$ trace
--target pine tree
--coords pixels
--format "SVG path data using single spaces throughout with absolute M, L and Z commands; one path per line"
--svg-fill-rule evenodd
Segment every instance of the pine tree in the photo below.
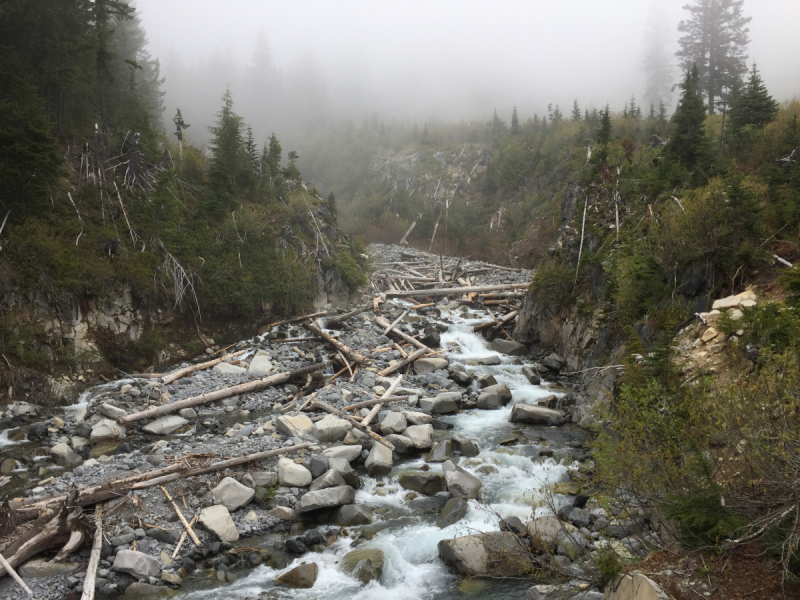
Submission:
M 640 113 L 640 109 L 637 107 L 634 94 L 632 94 L 630 101 L 628 106 L 629 116 L 635 118 L 637 117 L 637 109 Z
M 664 126 L 668 123 L 667 115 L 667 111 L 666 106 L 663 101 L 659 103 L 659 110 L 657 118 L 659 125 Z
M 748 81 L 740 90 L 736 90 L 734 97 L 731 103 L 730 116 L 730 121 L 732 129 L 740 129 L 748 125 L 754 125 L 758 127 L 762 127 L 773 120 L 778 109 L 778 103 L 770 96 L 754 62 Z
M 506 124 L 498 117 L 496 109 L 495 108 L 492 120 L 490 124 L 490 130 L 492 135 L 495 136 L 503 134 L 507 132 Z
M 590 117 L 588 109 L 585 109 L 584 114 L 584 121 L 588 122 L 590 121 Z
M 218 185 L 230 192 L 236 187 L 236 179 L 240 166 L 240 158 L 242 147 L 242 118 L 233 112 L 233 100 L 229 89 L 223 96 L 223 107 L 217 114 L 217 124 L 208 128 L 212 135 L 209 144 L 212 153 L 211 174 L 212 180 Z
M 512 109 L 511 127 L 510 132 L 512 135 L 519 135 L 520 131 L 520 127 L 516 105 Z
M 693 4 L 683 7 L 690 12 L 690 18 L 680 22 L 678 29 L 684 35 L 679 39 L 680 49 L 676 54 L 679 58 L 683 69 L 688 73 L 695 66 L 698 71 L 698 88 L 707 98 L 708 113 L 714 113 L 717 101 L 725 88 L 729 88 L 736 77 L 741 77 L 746 71 L 746 49 L 749 42 L 749 30 L 746 26 L 752 18 L 742 15 L 743 0 L 694 0 Z
M 683 93 L 672 119 L 673 131 L 672 139 L 668 145 L 668 152 L 682 163 L 688 170 L 692 170 L 697 166 L 705 151 L 705 140 L 704 123 L 706 116 L 705 105 L 699 87 L 699 73 L 696 66 L 687 74 L 681 87 Z
M 280 143 L 273 132 L 269 140 L 269 150 L 263 155 L 265 164 L 268 166 L 271 176 L 275 177 L 281 174 L 280 164 L 282 159 L 282 148 Z
M 597 150 L 592 154 L 592 161 L 595 166 L 593 170 L 595 173 L 600 172 L 607 163 L 609 153 L 608 148 L 611 137 L 611 122 L 609 105 L 607 104 L 604 111 L 600 112 L 600 127 L 596 135 Z
M 656 119 L 655 108 L 652 102 L 651 101 L 649 110 L 648 119 L 650 121 L 655 121 Z
M 334 193 L 330 192 L 325 205 L 328 211 L 331 225 L 336 225 L 338 221 L 338 210 L 336 202 Z
M 572 121 L 575 122 L 579 122 L 581 119 L 581 113 L 577 99 L 575 99 L 573 104 L 572 113 Z
M 180 109 L 178 108 L 172 122 L 176 125 L 176 130 L 175 134 L 179 142 L 183 142 L 183 131 L 191 126 L 185 122 L 181 113 Z
M 555 124 L 563 121 L 563 113 L 561 113 L 560 109 L 557 103 L 551 115 L 551 122 Z

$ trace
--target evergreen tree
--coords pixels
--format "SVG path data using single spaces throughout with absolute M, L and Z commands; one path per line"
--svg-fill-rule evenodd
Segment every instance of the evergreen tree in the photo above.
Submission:
M 699 73 L 696 66 L 688 72 L 681 86 L 683 93 L 672 119 L 673 131 L 672 138 L 668 146 L 668 152 L 678 160 L 689 170 L 693 170 L 698 164 L 705 152 L 705 140 L 704 123 L 706 115 L 704 102 L 699 87 Z
M 760 128 L 772 121 L 778 109 L 778 104 L 769 94 L 758 71 L 756 64 L 754 63 L 747 83 L 740 90 L 735 89 L 730 111 L 730 125 L 735 131 L 748 125 L 754 125 Z
M 657 118 L 659 125 L 663 126 L 667 124 L 668 120 L 667 117 L 667 113 L 666 106 L 663 102 L 659 102 L 659 109 L 658 116 Z
M 630 101 L 628 105 L 629 116 L 635 118 L 640 111 L 639 107 L 636 104 L 635 97 L 632 93 Z
M 424 123 L 423 131 L 422 132 L 421 136 L 420 143 L 426 145 L 430 144 L 431 140 L 429 131 L 427 127 L 427 123 Z
M 212 154 L 212 159 L 210 172 L 212 180 L 221 188 L 231 192 L 235 189 L 237 175 L 241 165 L 242 135 L 242 118 L 233 112 L 233 100 L 229 89 L 222 97 L 223 103 L 222 109 L 217 113 L 216 125 L 209 127 L 212 137 L 209 144 Z
M 603 166 L 607 164 L 609 154 L 608 149 L 611 136 L 611 122 L 609 105 L 607 104 L 604 111 L 600 112 L 600 127 L 596 135 L 597 148 L 592 157 L 592 161 L 594 165 L 593 173 L 597 173 L 601 171 Z
M 551 122 L 554 124 L 559 123 L 563 121 L 563 113 L 560 111 L 558 103 L 552 111 L 551 116 Z
M 334 193 L 330 192 L 325 205 L 329 214 L 330 222 L 332 225 L 336 225 L 338 221 L 338 210 L 336 202 Z
M 181 113 L 180 109 L 178 108 L 172 122 L 176 125 L 176 130 L 175 134 L 179 142 L 183 142 L 183 131 L 191 126 L 185 122 Z
M 253 135 L 252 128 L 248 123 L 246 132 L 247 134 L 244 143 L 244 149 L 247 156 L 249 160 L 251 166 L 253 167 L 258 163 L 257 149 Z
M 512 111 L 511 126 L 510 133 L 513 135 L 519 135 L 520 131 L 520 127 L 519 122 L 517 110 L 516 106 L 514 106 Z
M 297 152 L 293 150 L 288 152 L 287 157 L 291 166 L 295 166 L 295 159 L 296 161 L 299 157 L 299 156 Z
M 584 114 L 584 119 L 587 123 L 588 122 L 590 121 L 590 117 L 588 109 L 585 109 Z
M 575 99 L 573 104 L 572 113 L 571 117 L 573 122 L 579 122 L 581 119 L 581 114 L 579 106 L 577 99 Z
M 674 70 L 671 57 L 668 49 L 670 42 L 671 33 L 668 28 L 669 21 L 664 15 L 655 10 L 649 15 L 645 38 L 645 47 L 643 55 L 643 64 L 646 77 L 646 84 L 644 98 L 653 103 L 662 102 L 669 103 L 672 94 L 673 76 Z
M 262 155 L 265 163 L 269 169 L 271 176 L 275 177 L 281 174 L 280 164 L 282 159 L 282 148 L 280 143 L 273 132 L 269 140 L 269 149 Z
M 503 134 L 507 132 L 507 128 L 504 122 L 498 117 L 496 108 L 494 112 L 493 118 L 490 124 L 490 129 L 492 136 L 495 136 Z
M 96 41 L 96 47 L 95 62 L 98 86 L 98 101 L 102 130 L 107 131 L 109 124 L 109 115 L 108 96 L 109 88 L 114 79 L 113 71 L 116 54 L 111 42 L 111 38 L 114 32 L 115 21 L 122 21 L 132 18 L 135 10 L 122 0 L 94 0 L 94 21 Z
M 687 4 L 684 8 L 690 12 L 690 18 L 680 22 L 678 29 L 683 35 L 679 40 L 680 50 L 676 53 L 685 72 L 690 72 L 694 66 L 698 71 L 698 88 L 707 98 L 708 113 L 714 113 L 717 102 L 726 87 L 730 88 L 734 79 L 743 75 L 746 70 L 746 49 L 749 42 L 749 30 L 746 26 L 752 18 L 742 15 L 743 0 L 694 0 L 693 4 Z
M 655 121 L 656 119 L 655 108 L 652 102 L 651 101 L 649 110 L 648 119 L 650 121 Z

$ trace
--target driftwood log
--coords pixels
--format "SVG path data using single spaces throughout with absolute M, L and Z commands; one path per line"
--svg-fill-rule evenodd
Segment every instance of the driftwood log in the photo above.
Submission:
M 271 328 L 278 326 L 300 322 L 318 317 L 327 315 L 327 311 L 322 311 L 286 320 L 272 323 L 267 326 Z
M 335 349 L 339 351 L 346 356 L 353 362 L 360 364 L 368 363 L 368 359 L 359 353 L 350 348 L 340 341 L 334 338 L 320 328 L 309 323 L 304 323 L 304 326 L 317 336 L 323 338 L 327 344 L 331 345 Z
M 419 349 L 409 356 L 401 361 L 383 370 L 378 373 L 379 376 L 386 376 L 397 371 L 419 359 L 428 354 L 433 352 L 426 348 L 424 349 Z
M 365 306 L 332 318 L 325 321 L 325 327 L 329 329 L 342 323 L 348 320 L 353 317 L 373 309 L 369 306 Z
M 237 352 L 209 361 L 183 368 L 179 370 L 161 377 L 162 384 L 168 384 L 190 373 L 200 370 L 204 370 L 212 367 L 218 364 L 240 355 L 246 352 L 246 350 L 242 350 Z
M 377 414 L 383 405 L 377 403 L 371 410 L 367 416 L 362 420 L 361 424 L 363 427 L 367 427 Z M 403 379 L 403 375 L 401 374 L 392 382 L 390 386 L 378 400 L 383 400 L 391 395 Z
M 424 349 L 429 352 L 434 352 L 433 350 L 415 338 L 397 329 L 391 329 L 389 333 L 395 335 L 405 341 L 421 349 Z M 376 323 L 380 326 L 385 327 L 389 327 L 389 322 L 382 317 L 376 317 Z
M 316 401 L 311 404 L 312 409 L 313 408 L 324 411 L 346 420 L 373 439 L 393 451 L 396 448 L 391 443 L 375 433 L 368 428 L 362 426 L 360 422 L 356 419 L 331 406 L 326 403 L 320 401 Z
M 103 539 L 102 516 L 102 504 L 98 504 L 95 509 L 95 528 L 93 544 L 83 586 L 83 592 L 80 600 L 93 600 L 95 591 L 95 582 L 96 574 L 100 559 Z
M 145 410 L 121 417 L 117 420 L 121 425 L 174 412 L 184 408 L 227 398 L 236 395 L 243 394 L 286 382 L 298 376 L 318 371 L 324 368 L 325 363 L 315 363 L 290 371 L 217 390 L 160 406 L 152 406 Z
M 509 284 L 478 286 L 428 289 L 424 290 L 400 291 L 385 291 L 386 298 L 400 298 L 418 296 L 425 296 L 432 297 L 486 292 L 502 290 L 519 289 L 527 288 L 529 284 L 524 283 L 520 284 Z

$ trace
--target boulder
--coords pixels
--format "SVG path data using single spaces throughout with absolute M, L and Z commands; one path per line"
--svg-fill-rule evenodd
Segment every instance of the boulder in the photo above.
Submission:
M 413 490 L 422 494 L 430 496 L 434 495 L 444 490 L 444 478 L 442 474 L 429 471 L 409 471 L 401 474 L 398 479 L 398 483 L 405 489 Z
M 338 508 L 334 514 L 333 522 L 342 527 L 347 527 L 370 524 L 375 519 L 371 512 L 361 506 L 354 504 L 346 504 Z
M 303 563 L 298 566 L 277 577 L 276 580 L 279 582 L 294 588 L 307 589 L 312 588 L 317 580 L 319 569 L 317 563 Z
M 412 411 L 403 411 L 403 414 L 407 422 L 411 425 L 423 425 L 431 423 L 432 419 L 430 415 L 424 413 Z
M 144 553 L 131 550 L 120 550 L 115 557 L 112 568 L 116 571 L 126 573 L 137 579 L 145 579 L 160 576 L 161 572 L 161 566 L 158 560 Z
M 495 354 L 484 358 L 479 360 L 479 364 L 488 366 L 497 365 L 501 364 L 501 358 Z
M 291 437 L 302 437 L 312 430 L 313 424 L 307 415 L 302 414 L 294 416 L 282 416 L 277 419 L 276 426 L 276 430 L 283 435 Z
M 473 457 L 478 455 L 480 451 L 476 444 L 461 434 L 453 434 L 452 439 L 453 447 L 454 451 L 461 453 L 464 457 Z
M 25 579 L 32 578 L 39 578 L 61 576 L 69 576 L 79 571 L 83 570 L 79 563 L 60 563 L 39 559 L 34 559 L 27 562 L 18 568 L 18 574 Z
M 278 506 L 268 511 L 269 515 L 282 520 L 294 521 L 299 519 L 299 513 L 295 510 L 291 508 L 282 506 Z
M 542 364 L 548 369 L 555 372 L 559 371 L 563 366 L 565 362 L 563 358 L 559 355 L 555 353 L 551 353 L 542 360 Z
M 503 354 L 513 356 L 519 356 L 527 354 L 528 350 L 525 345 L 515 341 L 497 338 L 488 345 L 490 349 Z
M 311 431 L 315 438 L 321 442 L 335 442 L 342 441 L 353 426 L 347 421 L 330 414 L 328 414 L 319 421 L 313 424 Z
M 384 554 L 382 550 L 375 548 L 360 548 L 350 552 L 344 556 L 340 564 L 342 571 L 351 575 L 365 585 L 374 580 L 379 581 L 383 573 L 384 561 Z
M 348 461 L 344 458 L 329 458 L 329 468 L 337 471 L 343 478 L 346 484 L 354 488 L 358 488 L 361 483 L 360 477 Z
M 353 503 L 355 499 L 355 490 L 349 486 L 338 486 L 316 491 L 310 492 L 303 495 L 297 505 L 296 510 L 301 513 L 323 508 L 335 507 Z
M 201 509 L 199 517 L 199 521 L 205 528 L 213 533 L 223 542 L 233 542 L 239 539 L 239 534 L 227 508 L 222 505 L 215 505 Z
M 527 523 L 528 532 L 535 545 L 540 548 L 546 548 L 553 547 L 556 543 L 558 534 L 562 530 L 563 526 L 562 522 L 554 515 L 536 517 Z
M 423 398 L 419 400 L 419 407 L 426 411 L 437 414 L 446 414 L 455 412 L 459 409 L 456 401 L 461 399 L 461 392 L 444 392 L 433 398 Z
M 125 438 L 126 431 L 124 427 L 109 419 L 101 419 L 91 428 L 90 439 L 93 442 L 98 442 L 113 441 Z
M 127 415 L 127 412 L 123 409 L 107 403 L 103 403 L 98 409 L 98 412 L 111 419 L 116 420 Z
M 332 487 L 346 485 L 345 481 L 340 473 L 334 469 L 330 469 L 313 481 L 309 487 L 309 491 L 315 491 Z
M 247 371 L 251 373 L 260 375 L 269 373 L 272 369 L 272 365 L 269 353 L 262 350 L 259 350 L 250 362 Z
M 465 516 L 468 510 L 468 502 L 462 498 L 452 498 L 447 501 L 444 507 L 437 522 L 437 527 L 444 528 L 457 522 Z
M 514 423 L 535 424 L 540 425 L 559 424 L 563 423 L 565 414 L 563 411 L 551 409 L 541 406 L 532 405 L 521 403 L 516 403 L 513 408 L 508 422 Z
M 482 485 L 481 481 L 477 478 L 452 462 L 448 460 L 442 466 L 448 491 L 452 497 L 472 499 L 476 498 L 480 492 Z
M 322 455 L 328 458 L 343 458 L 350 462 L 357 459 L 360 455 L 362 450 L 362 445 L 350 445 L 348 446 L 340 446 L 324 449 Z
M 584 593 L 578 593 L 576 596 L 576 589 L 569 585 L 547 585 L 541 584 L 530 587 L 526 593 L 525 600 L 572 600 L 573 596 L 577 600 L 583 600 Z M 587 596 L 586 600 L 590 600 Z
M 590 517 L 589 510 L 585 508 L 581 508 L 573 507 L 568 516 L 568 521 L 573 524 L 577 528 L 588 527 L 590 521 Z
M 485 374 L 478 379 L 478 385 L 480 389 L 483 389 L 492 386 L 497 385 L 496 379 L 493 375 L 489 374 Z
M 219 501 L 228 511 L 232 512 L 250 503 L 255 494 L 255 490 L 238 482 L 237 480 L 231 477 L 226 477 L 215 487 L 211 491 L 212 496 Z
M 513 398 L 510 389 L 505 385 L 501 384 L 497 384 L 486 387 L 480 394 L 477 401 L 477 407 L 480 409 L 498 409 L 503 407 Z
M 82 457 L 75 453 L 67 443 L 62 442 L 54 446 L 50 449 L 50 453 L 57 464 L 68 469 L 74 468 L 76 466 L 80 465 L 83 461 Z
M 379 476 L 388 474 L 391 470 L 393 465 L 392 451 L 381 443 L 374 443 L 369 455 L 364 464 L 368 474 L 371 476 Z
M 278 481 L 278 477 L 276 473 L 271 471 L 256 471 L 251 474 L 254 485 L 258 487 L 271 487 L 275 485 Z
M 177 531 L 163 528 L 148 528 L 146 531 L 146 536 L 164 543 L 174 545 L 179 541 L 180 535 Z
M 298 464 L 291 460 L 281 456 L 278 461 L 278 479 L 281 485 L 288 487 L 304 487 L 309 485 L 312 480 L 312 476 L 309 470 L 302 465 Z
M 414 363 L 414 370 L 417 375 L 425 375 L 433 372 L 439 369 L 447 369 L 449 362 L 446 358 L 439 356 L 434 357 L 422 358 L 416 360 Z
M 402 433 L 408 426 L 405 416 L 401 413 L 393 411 L 388 411 L 380 425 L 382 433 L 385 435 Z
M 633 572 L 629 574 L 619 573 L 606 588 L 603 596 L 603 600 L 668 600 L 669 598 L 655 582 L 639 572 Z
M 542 382 L 540 376 L 536 370 L 532 367 L 528 365 L 524 365 L 521 370 L 521 374 L 527 378 L 529 382 L 533 385 L 538 385 Z
M 167 415 L 156 420 L 142 428 L 145 432 L 157 435 L 167 435 L 172 433 L 179 429 L 189 422 L 185 419 L 176 415 Z
M 403 433 L 404 436 L 410 439 L 415 448 L 419 450 L 428 449 L 432 447 L 434 438 L 434 430 L 431 424 L 409 426 Z
M 213 368 L 214 371 L 223 374 L 243 374 L 248 371 L 243 367 L 224 362 L 216 364 Z
M 509 532 L 489 532 L 442 540 L 438 544 L 439 555 L 444 562 L 464 576 L 495 577 L 519 577 L 528 575 L 533 563 L 516 536 Z
M 407 436 L 396 434 L 391 434 L 386 436 L 386 440 L 390 442 L 395 448 L 395 452 L 399 454 L 406 454 L 410 453 L 414 450 L 414 446 L 411 440 Z
M 555 395 L 551 394 L 537 400 L 536 403 L 538 406 L 542 406 L 546 408 L 552 409 L 556 409 L 558 404 L 558 399 Z
M 426 458 L 426 462 L 431 463 L 445 462 L 452 457 L 453 449 L 452 441 L 448 440 L 442 440 L 429 452 Z

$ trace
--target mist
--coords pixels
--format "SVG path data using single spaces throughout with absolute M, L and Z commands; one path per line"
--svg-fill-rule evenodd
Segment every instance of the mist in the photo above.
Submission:
M 358 124 L 375 116 L 386 123 L 488 121 L 494 109 L 507 122 L 515 105 L 522 121 L 545 113 L 550 103 L 567 115 L 576 98 L 582 110 L 609 106 L 619 112 L 632 95 L 646 103 L 645 53 L 655 35 L 674 64 L 671 84 L 677 84 L 681 75 L 674 56 L 684 0 L 666 2 L 633 0 L 509 1 L 441 0 L 434 1 L 282 1 L 230 0 L 224 4 L 214 0 L 136 0 L 153 55 L 159 58 L 165 80 L 165 122 L 180 108 L 187 121 L 196 125 L 186 133 L 195 143 L 204 141 L 226 87 L 232 91 L 236 110 L 252 127 L 259 143 L 273 131 L 283 136 L 326 119 L 349 119 Z M 756 62 L 772 95 L 781 102 L 800 95 L 800 37 L 792 30 L 800 18 L 800 3 L 781 0 L 748 0 L 743 9 L 751 18 L 748 63 Z M 673 107 L 677 92 L 664 100 Z

